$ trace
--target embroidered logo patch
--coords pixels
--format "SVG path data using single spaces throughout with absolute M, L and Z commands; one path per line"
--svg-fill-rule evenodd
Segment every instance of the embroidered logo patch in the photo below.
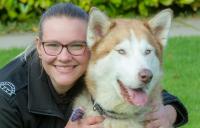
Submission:
M 10 82 L 0 82 L 0 89 L 4 91 L 4 92 L 10 96 L 13 96 L 11 95 L 15 94 L 15 86 Z

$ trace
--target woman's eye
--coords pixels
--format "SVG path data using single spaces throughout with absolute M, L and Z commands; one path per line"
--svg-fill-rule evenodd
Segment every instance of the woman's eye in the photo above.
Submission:
M 44 46 L 45 48 L 56 49 L 61 47 L 61 45 L 57 43 L 51 42 L 47 43 L 45 43 Z
M 73 50 L 79 50 L 85 47 L 85 45 L 80 43 L 79 44 L 77 43 L 75 44 L 69 45 L 69 48 Z
M 147 55 L 151 53 L 153 51 L 149 49 L 146 49 L 144 54 Z
M 59 47 L 59 45 L 55 43 L 50 43 L 45 46 L 52 47 Z
M 118 49 L 120 50 L 116 50 L 119 54 L 124 55 L 126 54 L 126 51 L 123 49 Z

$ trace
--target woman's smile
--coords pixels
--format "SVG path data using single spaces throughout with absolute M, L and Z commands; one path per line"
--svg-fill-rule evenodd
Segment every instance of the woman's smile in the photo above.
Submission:
M 77 67 L 77 65 L 55 65 L 56 70 L 61 73 L 70 73 L 74 71 L 75 67 Z

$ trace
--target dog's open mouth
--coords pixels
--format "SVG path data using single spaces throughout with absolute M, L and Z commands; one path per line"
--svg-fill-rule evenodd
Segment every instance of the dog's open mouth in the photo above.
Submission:
M 133 89 L 127 87 L 119 80 L 117 80 L 119 84 L 121 91 L 121 93 L 124 99 L 129 103 L 133 105 L 139 106 L 143 106 L 147 103 L 148 99 L 148 97 L 146 93 L 143 88 L 139 88 Z

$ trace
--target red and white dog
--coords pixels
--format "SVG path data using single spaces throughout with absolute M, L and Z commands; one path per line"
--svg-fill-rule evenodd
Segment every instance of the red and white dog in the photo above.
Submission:
M 86 83 L 86 89 L 77 98 L 73 107 L 84 106 L 86 111 L 84 116 L 103 114 L 106 118 L 103 123 L 105 128 L 144 128 L 144 114 L 150 110 L 150 106 L 152 99 L 162 103 L 160 82 L 162 75 L 162 57 L 163 49 L 166 45 L 172 18 L 172 11 L 169 9 L 164 10 L 148 21 L 143 21 L 131 19 L 118 19 L 110 20 L 104 13 L 97 9 L 93 8 L 90 13 L 87 36 L 87 42 L 91 52 L 91 56 L 85 79 Z

